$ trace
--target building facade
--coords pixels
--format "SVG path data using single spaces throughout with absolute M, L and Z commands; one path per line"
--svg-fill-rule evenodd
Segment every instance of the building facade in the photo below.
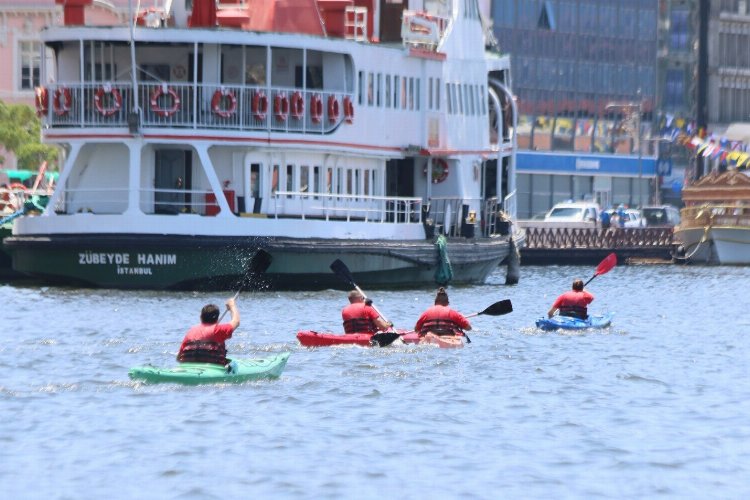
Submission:
M 680 72 L 669 71 L 677 55 L 666 50 L 673 43 L 685 48 L 689 59 L 691 39 L 682 38 L 692 25 L 690 2 L 646 0 L 493 0 L 491 9 L 494 33 L 502 51 L 512 54 L 513 88 L 518 100 L 519 118 L 518 139 L 519 149 L 518 172 L 519 217 L 530 217 L 565 199 L 591 198 L 605 206 L 622 203 L 635 206 L 662 201 L 664 174 L 672 175 L 671 148 L 661 131 L 666 122 L 675 123 L 677 111 L 687 116 L 694 111 L 690 96 L 694 67 L 682 61 L 685 66 Z M 672 40 L 668 37 L 674 27 L 681 35 Z

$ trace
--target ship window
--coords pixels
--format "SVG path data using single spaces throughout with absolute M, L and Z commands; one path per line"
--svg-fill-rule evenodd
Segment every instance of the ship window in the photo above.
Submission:
M 418 112 L 420 109 L 420 97 L 421 79 L 417 78 L 415 80 L 415 108 Z
M 266 47 L 245 47 L 245 84 L 250 85 L 265 85 L 266 81 L 266 61 L 267 51 Z
M 368 106 L 373 106 L 374 102 L 374 73 L 368 73 L 367 92 L 368 98 L 367 102 Z
M 382 74 L 378 72 L 377 76 L 376 95 L 376 103 L 377 107 L 381 107 L 382 105 L 382 99 L 381 95 L 382 91 Z
M 385 107 L 390 109 L 391 105 L 391 75 L 385 75 Z
M 394 79 L 393 100 L 393 105 L 394 109 L 398 108 L 399 97 L 399 92 L 400 88 L 399 86 L 400 82 L 399 81 L 400 77 L 398 75 L 394 75 Z
M 333 193 L 333 170 L 331 167 L 327 167 L 329 168 L 326 168 L 326 193 L 331 194 Z
M 485 115 L 487 111 L 486 110 L 486 105 L 487 97 L 485 96 L 485 92 L 484 87 L 482 84 L 480 87 L 480 92 L 479 97 L 481 105 L 482 114 Z
M 378 186 L 378 171 L 373 169 L 372 174 L 372 195 L 375 195 L 379 193 Z
M 257 163 L 252 163 L 250 166 L 250 189 L 251 197 L 256 199 L 260 197 L 260 173 L 261 165 Z
M 345 192 L 344 183 L 345 179 L 344 174 L 344 169 L 340 167 L 338 168 L 337 169 L 337 194 L 344 194 Z
M 299 169 L 299 191 L 304 193 L 309 191 L 309 170 L 310 170 L 308 166 L 301 166 Z
M 475 87 L 474 85 L 470 85 L 469 90 L 470 88 L 470 99 L 471 115 L 475 115 L 476 113 L 475 105 L 476 99 L 476 92 Z
M 407 105 L 407 78 L 402 76 L 401 81 L 401 87 L 400 91 L 401 103 L 401 109 L 406 109 Z
M 411 110 L 415 109 L 414 108 L 414 99 L 415 95 L 414 84 L 414 78 L 410 77 L 408 82 L 409 86 L 408 91 L 408 108 Z
M 458 84 L 456 85 L 457 89 L 457 93 L 458 113 L 460 114 L 464 114 L 463 99 L 462 85 Z
M 440 78 L 436 79 L 435 92 L 435 109 L 439 111 L 441 102 L 440 99 Z
M 354 172 L 354 194 L 358 195 L 361 194 L 361 181 L 360 183 L 361 172 L 359 169 L 355 169 Z
M 359 94 L 358 101 L 359 105 L 363 105 L 364 103 L 364 89 L 365 81 L 364 83 L 365 73 L 361 71 L 359 72 L 358 73 L 358 90 Z
M 364 172 L 364 185 L 363 194 L 367 196 L 371 195 L 372 193 L 370 192 L 371 186 L 371 180 L 370 182 L 371 174 L 371 170 L 369 169 L 365 169 Z
M 452 103 L 450 98 L 451 92 L 450 93 L 451 87 L 450 83 L 446 83 L 446 94 L 447 98 L 448 114 L 453 114 L 453 108 Z
M 350 169 L 346 169 L 346 186 L 345 193 L 348 194 L 352 194 L 353 192 L 353 179 L 352 170 Z
M 428 108 L 429 110 L 433 109 L 433 78 L 431 77 L 429 78 L 428 79 Z
M 294 175 L 293 177 L 294 169 L 294 165 L 287 165 L 286 170 L 286 176 L 285 191 L 289 192 L 293 191 Z M 291 195 L 287 195 L 287 197 L 291 197 Z
M 313 166 L 313 186 L 312 191 L 315 193 L 321 193 L 321 178 L 320 173 L 321 167 L 317 166 Z M 316 200 L 319 197 L 315 196 Z
M 272 180 L 271 193 L 274 194 L 277 192 L 279 184 L 279 168 L 278 164 L 273 166 L 272 175 Z
M 463 84 L 464 100 L 464 108 L 466 116 L 471 114 L 470 105 L 470 86 L 467 84 Z

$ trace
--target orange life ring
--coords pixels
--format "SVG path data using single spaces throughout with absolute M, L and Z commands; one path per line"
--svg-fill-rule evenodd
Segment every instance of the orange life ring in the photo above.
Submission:
M 158 116 L 167 117 L 174 115 L 180 108 L 181 101 L 179 96 L 175 90 L 165 85 L 160 85 L 159 87 L 155 88 L 150 97 L 150 105 L 153 112 Z M 171 106 L 167 107 L 161 107 L 159 101 L 163 96 L 167 96 L 171 102 Z
M 339 102 L 335 95 L 329 95 L 327 102 L 328 119 L 331 124 L 335 124 L 339 120 L 340 110 Z
M 278 121 L 286 121 L 289 114 L 289 101 L 288 96 L 284 93 L 278 93 L 274 98 L 274 112 L 275 116 Z
M 108 117 L 115 115 L 122 108 L 122 96 L 118 89 L 110 87 L 112 85 L 105 85 L 97 89 L 94 96 L 94 102 L 96 110 L 103 116 Z M 109 106 L 105 107 L 104 101 L 106 96 L 111 96 L 109 99 Z
M 268 109 L 268 99 L 266 95 L 262 90 L 257 90 L 254 94 L 252 99 L 251 108 L 252 113 L 255 119 L 260 120 L 265 120 L 267 115 Z
M 211 105 L 214 113 L 223 118 L 228 118 L 233 115 L 237 107 L 237 100 L 232 90 L 223 89 L 216 90 L 213 95 Z M 225 100 L 229 101 L 226 108 L 222 107 Z
M 302 95 L 299 91 L 295 91 L 292 96 L 291 100 L 290 111 L 291 115 L 294 119 L 299 120 L 303 118 L 304 112 L 304 99 Z
M 38 116 L 43 116 L 48 113 L 49 105 L 49 97 L 47 89 L 44 87 L 35 87 L 35 104 Z
M 345 122 L 349 124 L 353 124 L 354 114 L 354 106 L 352 101 L 349 96 L 345 96 L 343 100 L 344 116 Z
M 52 102 L 54 111 L 57 116 L 62 116 L 67 114 L 70 110 L 72 106 L 72 95 L 70 90 L 66 87 L 59 87 L 54 91 Z
M 449 168 L 448 164 L 444 159 L 440 158 L 435 158 L 432 162 L 432 174 L 431 176 L 433 185 L 434 184 L 440 183 L 446 180 L 449 174 Z M 426 164 L 423 170 L 423 174 L 427 175 L 427 166 Z
M 9 189 L 13 191 L 28 191 L 28 187 L 23 184 L 18 182 L 14 182 L 9 184 Z
M 310 101 L 310 115 L 312 123 L 319 124 L 322 120 L 323 110 L 323 106 L 321 96 L 318 94 L 312 94 Z

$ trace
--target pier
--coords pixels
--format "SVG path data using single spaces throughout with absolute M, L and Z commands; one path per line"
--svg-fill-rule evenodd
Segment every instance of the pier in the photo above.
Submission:
M 526 227 L 526 246 L 521 249 L 521 265 L 573 264 L 588 265 L 595 265 L 612 252 L 616 253 L 619 261 L 623 263 L 650 262 L 671 263 L 674 245 L 672 228 L 612 228 L 604 229 L 596 228 Z

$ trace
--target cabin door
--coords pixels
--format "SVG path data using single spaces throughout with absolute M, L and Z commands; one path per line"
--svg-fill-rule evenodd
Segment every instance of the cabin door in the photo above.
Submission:
M 176 214 L 181 212 L 190 211 L 192 202 L 190 192 L 192 184 L 191 151 L 175 150 L 156 150 L 155 155 L 155 212 L 165 214 Z
M 406 1 L 402 0 L 380 0 L 380 42 L 401 42 L 401 28 L 403 11 L 406 9 Z

